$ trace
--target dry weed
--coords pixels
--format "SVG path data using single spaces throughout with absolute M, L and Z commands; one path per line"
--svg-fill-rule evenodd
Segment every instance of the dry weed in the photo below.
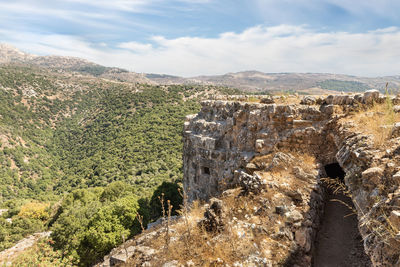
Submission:
M 275 103 L 277 104 L 286 105 L 290 105 L 299 104 L 301 99 L 300 97 L 289 95 L 290 96 L 285 95 L 281 95 L 279 98 L 275 99 Z
M 396 238 L 400 231 L 396 226 L 391 223 L 387 215 L 388 210 L 392 209 L 389 207 L 382 208 L 383 202 L 377 204 L 381 207 L 372 212 L 371 211 L 362 215 L 359 220 L 360 222 L 360 226 L 368 229 L 371 235 L 377 236 L 381 242 L 388 244 L 392 241 L 398 242 Z M 321 181 L 326 184 L 326 186 L 332 190 L 334 194 L 343 194 L 351 198 L 353 198 L 350 191 L 345 184 L 337 179 L 327 178 L 322 178 Z M 357 209 L 362 212 L 358 202 L 352 199 L 355 207 L 352 206 L 339 199 L 333 199 L 330 201 L 335 201 L 340 203 L 346 206 L 352 213 L 346 216 L 357 214 Z
M 374 144 L 377 148 L 383 146 L 388 139 L 390 139 L 393 127 L 396 122 L 400 122 L 400 114 L 396 114 L 394 111 L 392 102 L 389 94 L 387 91 L 385 103 L 380 104 L 374 103 L 371 107 L 365 110 L 361 110 L 354 114 L 342 120 L 348 122 L 353 122 L 354 124 L 353 128 L 365 134 L 370 134 L 373 138 Z
M 190 261 L 195 266 L 217 266 L 232 265 L 236 262 L 242 262 L 251 255 L 259 255 L 275 262 L 283 262 L 289 257 L 291 241 L 288 237 L 280 235 L 281 228 L 285 225 L 286 217 L 275 212 L 275 206 L 289 206 L 293 204 L 291 196 L 285 194 L 286 191 L 294 191 L 300 188 L 305 188 L 305 181 L 295 178 L 290 167 L 285 171 L 274 173 L 268 172 L 270 181 L 276 183 L 277 187 L 271 187 L 258 195 L 240 196 L 240 188 L 230 190 L 221 197 L 225 211 L 222 218 L 224 227 L 220 232 L 208 232 L 199 225 L 199 221 L 204 218 L 205 206 L 196 200 L 189 208 L 184 191 L 182 195 L 184 200 L 181 210 L 181 219 L 171 224 L 164 224 L 158 235 L 148 241 L 145 245 L 155 250 L 156 254 L 152 255 L 151 266 L 161 266 L 165 263 L 175 261 L 183 265 Z M 296 164 L 307 170 L 315 170 L 315 157 L 298 153 L 293 154 L 296 158 Z M 140 262 L 133 259 L 127 266 L 134 266 Z M 272 158 L 264 156 L 260 159 L 267 160 Z M 166 233 L 169 233 L 167 246 Z M 168 211 L 164 211 L 164 215 L 168 216 Z M 307 207 L 298 207 L 305 210 Z M 264 177 L 263 173 L 259 174 Z
M 257 97 L 252 97 L 252 96 L 248 98 L 246 102 L 255 103 L 260 103 L 261 101 L 261 99 Z

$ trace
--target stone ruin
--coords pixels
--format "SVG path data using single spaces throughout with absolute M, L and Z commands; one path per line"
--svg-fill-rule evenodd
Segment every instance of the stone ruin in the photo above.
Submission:
M 307 180 L 311 189 L 306 198 L 300 196 L 300 201 L 306 201 L 310 208 L 308 214 L 291 214 L 294 221 L 303 221 L 295 227 L 290 228 L 294 235 L 293 239 L 301 247 L 300 256 L 305 260 L 297 266 L 306 266 L 311 264 L 315 248 L 314 244 L 322 215 L 326 193 L 321 184 L 320 178 L 326 176 L 325 165 L 338 164 L 345 173 L 344 182 L 348 188 L 357 213 L 359 231 L 362 237 L 365 251 L 374 266 L 400 266 L 400 232 L 387 237 L 382 230 L 375 229 L 387 224 L 395 229 L 400 230 L 400 140 L 397 136 L 399 125 L 394 126 L 390 149 L 381 149 L 374 146 L 371 136 L 358 132 L 339 120 L 361 107 L 384 102 L 387 98 L 374 89 L 363 94 L 347 95 L 331 95 L 327 97 L 304 97 L 300 104 L 275 104 L 273 98 L 261 97 L 260 103 L 248 102 L 249 96 L 237 96 L 224 99 L 203 101 L 201 111 L 196 115 L 188 116 L 184 126 L 184 153 L 183 157 L 184 185 L 189 201 L 199 199 L 206 200 L 219 195 L 224 191 L 241 183 L 240 177 L 245 172 L 251 175 L 254 171 L 271 169 L 281 161 L 295 165 L 296 159 L 285 159 L 285 154 L 279 155 L 280 151 L 295 151 L 312 155 L 317 159 L 319 167 L 313 175 L 305 174 L 298 166 L 296 177 Z M 275 155 L 272 160 L 263 166 L 252 163 L 253 159 L 264 155 Z M 396 105 L 400 103 L 400 99 L 393 96 L 390 100 Z M 277 212 L 285 213 L 282 207 L 276 207 Z M 381 225 L 372 223 L 382 221 Z

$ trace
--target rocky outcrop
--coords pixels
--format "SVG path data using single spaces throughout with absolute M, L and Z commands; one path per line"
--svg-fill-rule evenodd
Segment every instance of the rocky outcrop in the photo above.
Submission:
M 204 229 L 208 232 L 219 232 L 223 230 L 224 228 L 224 222 L 223 224 L 225 214 L 222 201 L 217 199 L 215 199 L 211 201 L 211 205 L 207 207 L 205 212 L 204 215 L 204 219 L 199 222 L 199 226 Z
M 16 259 L 16 258 L 28 249 L 37 243 L 40 239 L 47 238 L 50 236 L 51 232 L 49 231 L 50 232 L 45 232 L 35 233 L 25 238 L 24 238 L 19 241 L 12 247 L 0 252 L 0 261 L 3 265 L 4 266 L 12 266 L 12 260 Z
M 333 95 L 322 99 L 304 98 L 301 105 L 285 105 L 254 103 L 237 101 L 245 98 L 239 97 L 234 101 L 219 100 L 203 101 L 200 113 L 187 117 L 184 127 L 184 184 L 189 200 L 210 198 L 219 195 L 226 189 L 244 182 L 234 171 L 246 169 L 249 174 L 262 170 L 266 170 L 275 164 L 273 160 L 267 163 L 254 163 L 253 159 L 287 150 L 310 154 L 316 158 L 322 168 L 326 164 L 337 162 L 346 173 L 345 182 L 349 190 L 358 215 L 360 232 L 363 236 L 365 249 L 375 266 L 392 266 L 399 264 L 400 246 L 397 238 L 399 229 L 394 227 L 396 220 L 395 215 L 400 205 L 399 174 L 400 152 L 400 140 L 393 135 L 388 142 L 389 149 L 376 147 L 373 142 L 371 136 L 358 132 L 352 128 L 342 119 L 361 107 L 385 102 L 387 97 L 380 95 L 378 91 L 372 90 L 363 94 L 347 95 Z M 313 230 L 296 231 L 295 240 L 307 249 L 306 240 L 313 238 Z M 293 164 L 297 159 L 283 159 L 279 156 L 274 160 Z M 298 179 L 311 179 L 305 175 L 297 170 Z M 390 100 L 395 104 L 399 102 L 399 98 L 391 97 Z M 296 214 L 289 217 L 296 221 Z M 388 220 L 389 215 L 393 224 Z

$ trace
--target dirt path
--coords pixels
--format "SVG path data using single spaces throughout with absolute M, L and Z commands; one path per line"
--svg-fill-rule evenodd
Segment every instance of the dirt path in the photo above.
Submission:
M 338 199 L 350 205 L 352 205 L 351 199 L 346 196 L 329 194 L 325 207 L 324 217 L 322 219 L 322 224 L 317 236 L 315 245 L 316 249 L 313 259 L 313 267 L 367 267 L 372 266 L 368 256 L 365 254 L 361 237 L 358 230 L 356 215 L 344 217 L 352 212 L 342 203 L 330 200 L 334 199 Z

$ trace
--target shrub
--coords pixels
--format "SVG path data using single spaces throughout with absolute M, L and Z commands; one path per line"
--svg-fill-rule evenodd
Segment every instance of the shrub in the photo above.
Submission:
M 29 202 L 22 206 L 18 214 L 18 216 L 25 218 L 37 219 L 45 221 L 49 218 L 49 211 L 50 205 L 47 203 L 33 202 Z
M 152 196 L 150 201 L 151 213 L 151 219 L 159 218 L 162 214 L 162 207 L 160 199 L 163 197 L 164 210 L 168 210 L 167 201 L 169 200 L 172 207 L 171 215 L 177 215 L 177 210 L 179 210 L 183 200 L 180 190 L 182 193 L 182 188 L 180 184 L 176 183 L 167 182 L 163 182 L 154 192 Z

